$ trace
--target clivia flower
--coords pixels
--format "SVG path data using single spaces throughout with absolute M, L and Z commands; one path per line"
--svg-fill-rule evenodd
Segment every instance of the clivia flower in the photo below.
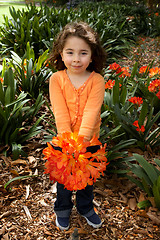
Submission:
M 160 90 L 156 95 L 160 100 Z
M 121 72 L 122 70 L 120 65 L 115 62 L 109 65 L 109 69 L 110 69 L 116 72 L 117 74 Z
M 115 84 L 115 80 L 108 80 L 105 85 L 105 89 L 112 89 Z M 123 86 L 121 85 L 123 84 L 119 83 L 119 87 Z
M 139 106 L 142 104 L 143 104 L 143 99 L 140 97 L 130 97 L 132 98 L 128 99 L 128 101 Z
M 156 67 L 155 68 L 151 68 L 149 71 L 149 77 L 153 77 L 155 75 L 159 74 L 160 76 L 160 68 Z
M 3 79 L 4 78 L 0 77 L 0 82 L 3 83 Z
M 118 77 L 122 77 L 129 76 L 130 78 L 131 74 L 129 72 L 129 67 L 123 67 L 121 68 L 122 74 Z
M 139 70 L 140 75 L 141 74 L 145 73 L 148 67 L 149 66 L 142 66 Z
M 150 92 L 155 92 L 160 91 L 160 79 L 156 79 L 154 80 L 149 84 L 148 89 Z
M 105 85 L 105 89 L 112 89 L 115 83 L 115 80 L 108 80 Z
M 145 130 L 144 125 L 141 126 L 141 129 L 138 122 L 138 120 L 137 120 L 132 124 L 137 127 L 136 131 L 141 132 L 143 133 Z
M 84 141 L 84 136 L 79 136 L 77 132 L 71 133 L 73 132 L 66 132 L 61 135 L 57 135 L 57 137 L 53 137 L 51 144 L 47 142 L 48 147 L 43 150 L 44 158 L 47 160 L 45 164 L 46 169 L 45 172 L 46 174 L 50 174 L 50 180 L 57 181 L 62 184 L 69 190 L 79 190 L 84 189 L 87 185 L 92 185 L 100 175 L 102 173 L 106 170 L 106 165 L 108 165 L 107 160 L 105 156 L 105 149 L 106 145 L 102 146 L 101 142 L 99 141 L 97 137 L 93 137 L 90 141 Z M 100 145 L 100 149 L 95 153 L 87 152 L 86 148 L 90 146 L 94 146 L 95 145 Z M 52 145 L 59 147 L 63 150 L 62 151 L 53 149 Z

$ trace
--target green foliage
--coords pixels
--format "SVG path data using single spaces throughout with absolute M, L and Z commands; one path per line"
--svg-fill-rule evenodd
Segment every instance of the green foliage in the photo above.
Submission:
M 21 152 L 21 144 L 27 140 L 41 132 L 41 127 L 37 125 L 39 124 L 42 118 L 41 116 L 34 124 L 33 119 L 39 110 L 43 103 L 43 97 L 41 93 L 39 94 L 35 103 L 31 105 L 30 99 L 27 97 L 27 93 L 22 91 L 18 96 L 17 93 L 17 85 L 14 76 L 13 69 L 9 68 L 2 73 L 4 80 L 0 84 L 0 124 L 1 128 L 0 135 L 0 145 L 8 145 L 13 147 L 16 153 L 17 151 Z M 14 155 L 17 156 L 17 154 Z
M 15 52 L 11 51 L 11 57 L 10 64 L 13 68 L 15 71 L 15 77 L 17 81 L 18 87 L 21 91 L 28 93 L 28 95 L 34 99 L 38 97 L 39 93 L 44 91 L 46 81 L 48 80 L 51 74 L 51 70 L 48 69 L 45 65 L 45 63 L 48 57 L 48 50 L 47 50 L 37 59 L 35 59 L 35 56 L 33 48 L 31 48 L 29 43 L 28 41 L 26 49 L 26 53 L 24 54 L 23 58 L 20 58 Z
M 128 161 L 128 165 L 130 170 L 138 179 L 129 175 L 127 175 L 128 178 L 144 191 L 147 193 L 148 197 L 154 197 L 154 200 L 157 208 L 160 210 L 160 170 L 154 165 L 145 160 L 142 156 L 137 154 L 133 154 L 133 155 L 135 159 L 139 164 L 135 163 L 129 163 Z M 140 207 L 147 207 L 148 201 L 147 202 L 143 202 L 143 204 L 139 204 Z M 154 159 L 155 163 L 160 167 L 160 160 L 158 159 Z
M 155 114 L 153 105 L 154 99 L 158 97 L 154 94 L 148 91 L 148 85 L 151 80 L 150 78 L 146 86 L 146 81 L 142 81 L 141 77 L 138 73 L 137 62 L 134 66 L 130 75 L 122 75 L 122 71 L 118 73 L 110 69 L 106 69 L 106 78 L 115 81 L 113 88 L 109 89 L 106 89 L 104 100 L 104 104 L 102 108 L 102 116 L 101 114 L 103 120 L 102 127 L 108 126 L 111 129 L 116 127 L 121 126 L 118 133 L 123 135 L 118 139 L 124 139 L 124 140 L 132 138 L 137 140 L 136 143 L 142 150 L 145 150 L 148 145 L 153 149 L 160 145 L 160 137 L 159 133 L 160 131 L 160 127 L 158 123 L 160 116 L 160 110 Z M 134 104 L 128 101 L 131 97 L 138 96 L 140 88 L 146 95 L 139 95 L 143 97 L 143 103 L 139 105 Z M 136 121 L 139 126 L 139 129 L 136 125 L 135 127 Z M 141 128 L 144 129 L 144 131 L 141 131 Z M 152 98 L 152 101 L 150 97 L 154 95 Z M 119 69 L 122 68 L 118 65 Z M 142 88 L 142 83 L 144 84 Z M 105 81 L 108 82 L 108 80 Z
M 53 112 L 50 107 L 46 99 L 45 104 L 46 104 L 51 117 L 48 117 L 44 118 L 45 122 L 48 123 L 49 126 L 46 131 L 46 136 L 45 134 L 44 138 L 46 142 L 50 142 L 51 141 L 53 137 L 57 135 L 57 131 L 55 123 L 55 118 Z
M 25 9 L 16 11 L 13 7 L 10 9 L 11 19 L 8 19 L 8 17 L 4 16 L 4 25 L 1 29 L 0 38 L 2 55 L 6 54 L 10 54 L 10 49 L 16 53 L 21 57 L 24 55 L 24 51 L 26 47 L 27 42 L 30 42 L 31 46 L 34 50 L 36 58 L 46 50 L 51 49 L 53 40 L 57 34 L 62 28 L 66 24 L 71 21 L 80 20 L 88 22 L 99 34 L 108 54 L 108 62 L 110 58 L 115 58 L 127 54 L 128 50 L 130 49 L 130 45 L 134 43 L 134 30 L 126 19 L 125 11 L 123 7 L 117 9 L 114 5 L 112 6 L 105 5 L 92 3 L 87 5 L 87 8 L 81 7 L 74 9 L 67 9 L 63 8 L 59 9 L 53 7 L 51 8 L 46 5 L 38 8 L 34 5 L 28 5 L 26 11 Z
M 4 186 L 5 190 L 9 185 L 9 184 L 13 182 L 14 181 L 20 180 L 23 179 L 27 179 L 32 177 L 36 177 L 39 175 L 28 175 L 24 176 L 20 176 L 13 178 L 7 182 Z
M 16 10 L 13 6 L 10 10 L 11 19 L 4 15 L 4 23 L 0 30 L 0 42 L 2 55 L 6 54 L 10 54 L 10 49 L 22 57 L 23 55 L 28 41 L 30 43 L 34 50 L 36 58 L 48 49 L 51 49 L 54 38 L 64 25 L 71 21 L 80 20 L 88 22 L 99 34 L 108 54 L 108 62 L 114 61 L 117 57 L 126 56 L 132 44 L 134 44 L 135 38 L 138 34 L 142 34 L 150 36 L 158 36 L 160 32 L 160 16 L 159 12 L 151 12 L 142 4 L 129 4 L 113 2 L 100 2 L 83 2 L 75 9 L 67 9 L 64 7 L 60 8 L 50 7 L 42 4 L 38 7 L 33 4 L 27 5 L 26 9 Z

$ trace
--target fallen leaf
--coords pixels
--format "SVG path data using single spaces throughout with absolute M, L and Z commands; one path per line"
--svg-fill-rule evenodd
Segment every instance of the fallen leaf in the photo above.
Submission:
M 143 217 L 148 218 L 148 216 L 146 212 L 146 210 L 138 210 L 136 213 L 136 215 L 142 216 Z
M 125 196 L 120 192 L 119 193 L 120 196 L 124 202 L 125 203 L 129 202 L 128 201 L 128 198 Z
M 33 156 L 28 156 L 29 164 L 32 165 L 33 168 L 37 166 L 37 161 L 35 157 Z
M 11 211 L 8 211 L 6 212 L 1 215 L 0 214 L 0 219 L 2 219 L 2 218 L 10 216 L 12 213 Z
M 27 185 L 26 188 L 26 194 L 25 199 L 27 199 L 29 195 L 29 193 L 30 185 Z
M 9 240 L 9 236 L 7 232 L 3 237 L 2 240 Z
M 22 164 L 23 165 L 27 165 L 27 162 L 26 161 L 21 159 L 17 159 L 17 160 L 11 162 L 11 164 L 12 166 Z
M 51 236 L 53 235 L 51 232 L 44 228 L 43 231 L 44 229 L 44 234 Z
M 4 225 L 0 230 L 0 235 L 3 235 L 4 234 L 6 229 Z
M 5 163 L 7 167 L 11 165 L 11 161 L 12 162 L 10 157 L 6 157 L 2 155 L 1 158 Z
M 43 200 L 45 199 L 42 199 L 38 202 L 40 202 L 42 206 L 50 206 Z
M 148 212 L 147 215 L 153 222 L 154 223 L 158 225 L 160 225 L 160 218 L 157 217 L 159 216 L 154 215 L 150 212 Z
M 29 210 L 27 206 L 23 206 L 24 209 L 28 219 L 31 220 L 32 220 L 32 217 Z
M 138 202 L 141 202 L 147 199 L 145 197 L 143 193 L 143 192 L 141 192 L 139 197 Z
M 15 175 L 15 176 L 19 176 L 19 172 L 18 174 L 17 170 L 13 169 L 11 169 L 10 172 L 11 173 Z
M 128 201 L 128 205 L 130 209 L 135 210 L 136 210 L 137 206 L 137 203 L 135 198 L 130 198 Z
M 51 193 L 56 193 L 57 191 L 57 182 L 55 182 L 51 187 Z

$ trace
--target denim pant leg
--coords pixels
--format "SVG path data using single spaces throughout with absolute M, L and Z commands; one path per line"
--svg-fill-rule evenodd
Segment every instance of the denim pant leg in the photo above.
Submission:
M 60 217 L 69 217 L 73 206 L 72 200 L 71 199 L 72 195 L 72 191 L 70 191 L 63 187 L 65 186 L 62 184 L 57 183 L 57 198 L 54 206 L 54 210 L 57 216 Z
M 77 209 L 80 214 L 85 216 L 88 217 L 92 215 L 94 213 L 93 202 L 94 195 L 93 194 L 93 185 L 87 185 L 85 189 L 79 190 L 77 191 L 76 196 L 76 205 Z M 101 147 L 98 145 L 94 145 L 96 146 L 91 146 L 87 148 L 87 152 L 95 153 Z
M 79 190 L 76 192 L 76 206 L 78 211 L 81 215 L 85 215 L 92 211 L 93 211 L 93 197 L 94 199 L 93 192 L 93 185 L 87 185 L 85 189 Z

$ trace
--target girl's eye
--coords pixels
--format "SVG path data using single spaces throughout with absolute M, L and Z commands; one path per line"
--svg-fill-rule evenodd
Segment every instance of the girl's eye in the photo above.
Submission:
M 85 52 L 80 53 L 83 55 L 84 55 L 88 54 Z
M 67 52 L 67 54 L 71 55 L 73 53 L 71 52 Z

